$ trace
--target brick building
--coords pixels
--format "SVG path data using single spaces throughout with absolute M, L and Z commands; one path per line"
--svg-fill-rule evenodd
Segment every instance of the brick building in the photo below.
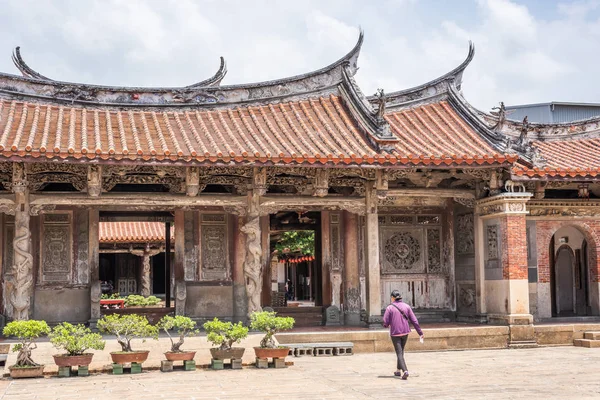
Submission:
M 285 278 L 273 266 L 271 230 L 314 229 L 317 245 L 311 283 L 317 307 L 338 306 L 345 325 L 378 324 L 392 289 L 398 289 L 424 319 L 496 322 L 512 325 L 512 340 L 531 340 L 533 319 L 600 314 L 598 247 L 600 119 L 568 124 L 539 125 L 509 120 L 503 105 L 489 114 L 473 108 L 461 94 L 462 75 L 475 53 L 472 45 L 465 61 L 449 73 L 415 88 L 365 97 L 354 80 L 363 34 L 355 47 L 337 62 L 314 72 L 270 82 L 224 86 L 225 62 L 212 78 L 181 88 L 110 87 L 61 82 L 45 77 L 26 65 L 17 49 L 13 60 L 24 77 L 0 73 L 0 193 L 2 264 L 2 311 L 8 319 L 38 318 L 92 323 L 100 317 L 100 257 L 99 222 L 148 222 L 173 225 L 173 282 L 165 281 L 166 297 L 173 293 L 175 313 L 203 319 L 215 316 L 243 320 L 250 312 L 271 304 L 272 293 Z

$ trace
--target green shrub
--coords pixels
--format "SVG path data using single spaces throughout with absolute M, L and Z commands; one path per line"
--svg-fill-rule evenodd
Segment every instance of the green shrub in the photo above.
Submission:
M 196 323 L 191 318 L 183 316 L 176 316 L 174 317 L 166 315 L 160 320 L 157 326 L 165 331 L 171 342 L 171 352 L 176 352 L 174 353 L 182 352 L 181 347 L 183 345 L 185 337 L 197 334 L 200 332 L 196 329 Z M 170 330 L 175 330 L 179 336 L 179 341 L 174 342 L 170 332 Z
M 125 303 L 124 301 L 126 307 L 138 306 L 142 306 L 144 307 L 149 306 L 153 306 L 160 303 L 160 299 L 154 296 L 150 296 L 146 297 L 139 295 L 130 295 L 125 298 Z
M 120 299 L 124 298 L 117 293 L 112 293 L 114 294 L 102 294 L 101 297 L 102 300 L 109 300 Z
M 50 341 L 55 348 L 65 350 L 68 356 L 83 355 L 88 349 L 103 350 L 105 346 L 105 343 L 100 334 L 94 333 L 83 325 L 75 325 L 65 322 L 54 327 L 49 335 Z
M 13 366 L 20 367 L 40 366 L 31 359 L 31 351 L 37 348 L 35 341 L 39 337 L 47 335 L 51 330 L 45 321 L 31 320 L 12 321 L 6 325 L 3 330 L 3 335 L 15 337 L 21 342 L 14 345 L 12 350 L 18 353 L 16 362 Z
M 127 314 L 123 315 L 115 314 L 110 315 L 106 315 L 98 321 L 97 326 L 101 332 L 109 333 L 115 335 L 119 344 L 121 345 L 123 352 L 132 352 L 131 341 L 135 338 L 144 338 L 149 337 L 158 341 L 158 328 L 151 325 L 146 317 L 135 314 Z
M 248 335 L 248 328 L 243 326 L 241 322 L 234 324 L 231 322 L 225 322 L 215 318 L 214 319 L 203 324 L 203 328 L 207 331 L 207 340 L 214 345 L 219 347 L 222 350 L 231 350 L 233 343 L 240 343 L 242 339 L 246 338 Z
M 258 330 L 266 333 L 260 343 L 260 348 L 276 348 L 277 346 L 273 338 L 274 335 L 280 331 L 292 329 L 295 321 L 293 317 L 277 317 L 275 312 L 261 311 L 263 312 L 255 312 L 251 314 L 251 328 L 254 330 Z

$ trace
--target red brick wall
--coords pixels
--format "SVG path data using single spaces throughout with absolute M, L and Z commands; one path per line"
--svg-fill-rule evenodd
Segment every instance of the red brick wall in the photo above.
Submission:
M 501 223 L 503 263 L 503 279 L 508 280 L 526 279 L 528 278 L 526 225 L 526 220 L 524 215 L 505 216 L 500 219 Z
M 550 283 L 550 267 L 549 246 L 553 236 L 558 229 L 567 226 L 572 226 L 578 228 L 585 238 L 588 244 L 589 254 L 588 266 L 590 271 L 590 280 L 593 282 L 600 282 L 600 266 L 597 261 L 600 260 L 600 249 L 598 245 L 600 234 L 600 221 L 589 220 L 557 221 L 539 220 L 536 223 L 536 234 L 538 265 L 538 282 L 543 283 Z

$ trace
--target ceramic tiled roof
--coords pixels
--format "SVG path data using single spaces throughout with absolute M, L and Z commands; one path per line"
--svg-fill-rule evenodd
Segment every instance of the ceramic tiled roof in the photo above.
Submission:
M 339 97 L 331 95 L 307 100 L 265 105 L 212 110 L 146 111 L 93 109 L 71 106 L 46 105 L 0 100 L 0 155 L 52 159 L 112 159 L 229 162 L 254 161 L 284 163 L 372 163 L 377 162 L 377 154 L 359 132 L 359 128 Z
M 501 154 L 483 139 L 456 111 L 448 102 L 442 101 L 389 113 L 385 116 L 394 134 L 400 139 L 395 145 L 396 155 L 402 163 L 423 164 L 445 165 L 458 164 L 487 164 L 513 162 L 517 159 L 516 155 Z
M 581 139 L 572 138 L 550 141 L 536 141 L 532 144 L 539 149 L 541 155 L 546 161 L 546 166 L 539 168 L 530 168 L 520 165 L 515 166 L 513 170 L 514 174 L 518 176 L 541 177 L 539 176 L 576 177 L 583 177 L 588 176 L 595 177 L 600 175 L 600 138 L 583 138 Z
M 152 243 L 165 241 L 165 224 L 160 222 L 99 222 L 99 239 L 101 243 Z M 174 229 L 171 226 L 171 237 L 173 238 Z

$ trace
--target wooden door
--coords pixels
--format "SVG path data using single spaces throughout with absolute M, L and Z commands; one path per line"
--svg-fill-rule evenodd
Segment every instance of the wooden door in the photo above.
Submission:
M 557 315 L 572 315 L 574 311 L 574 259 L 572 251 L 567 247 L 562 247 L 558 252 L 556 257 L 555 268 L 556 301 Z

